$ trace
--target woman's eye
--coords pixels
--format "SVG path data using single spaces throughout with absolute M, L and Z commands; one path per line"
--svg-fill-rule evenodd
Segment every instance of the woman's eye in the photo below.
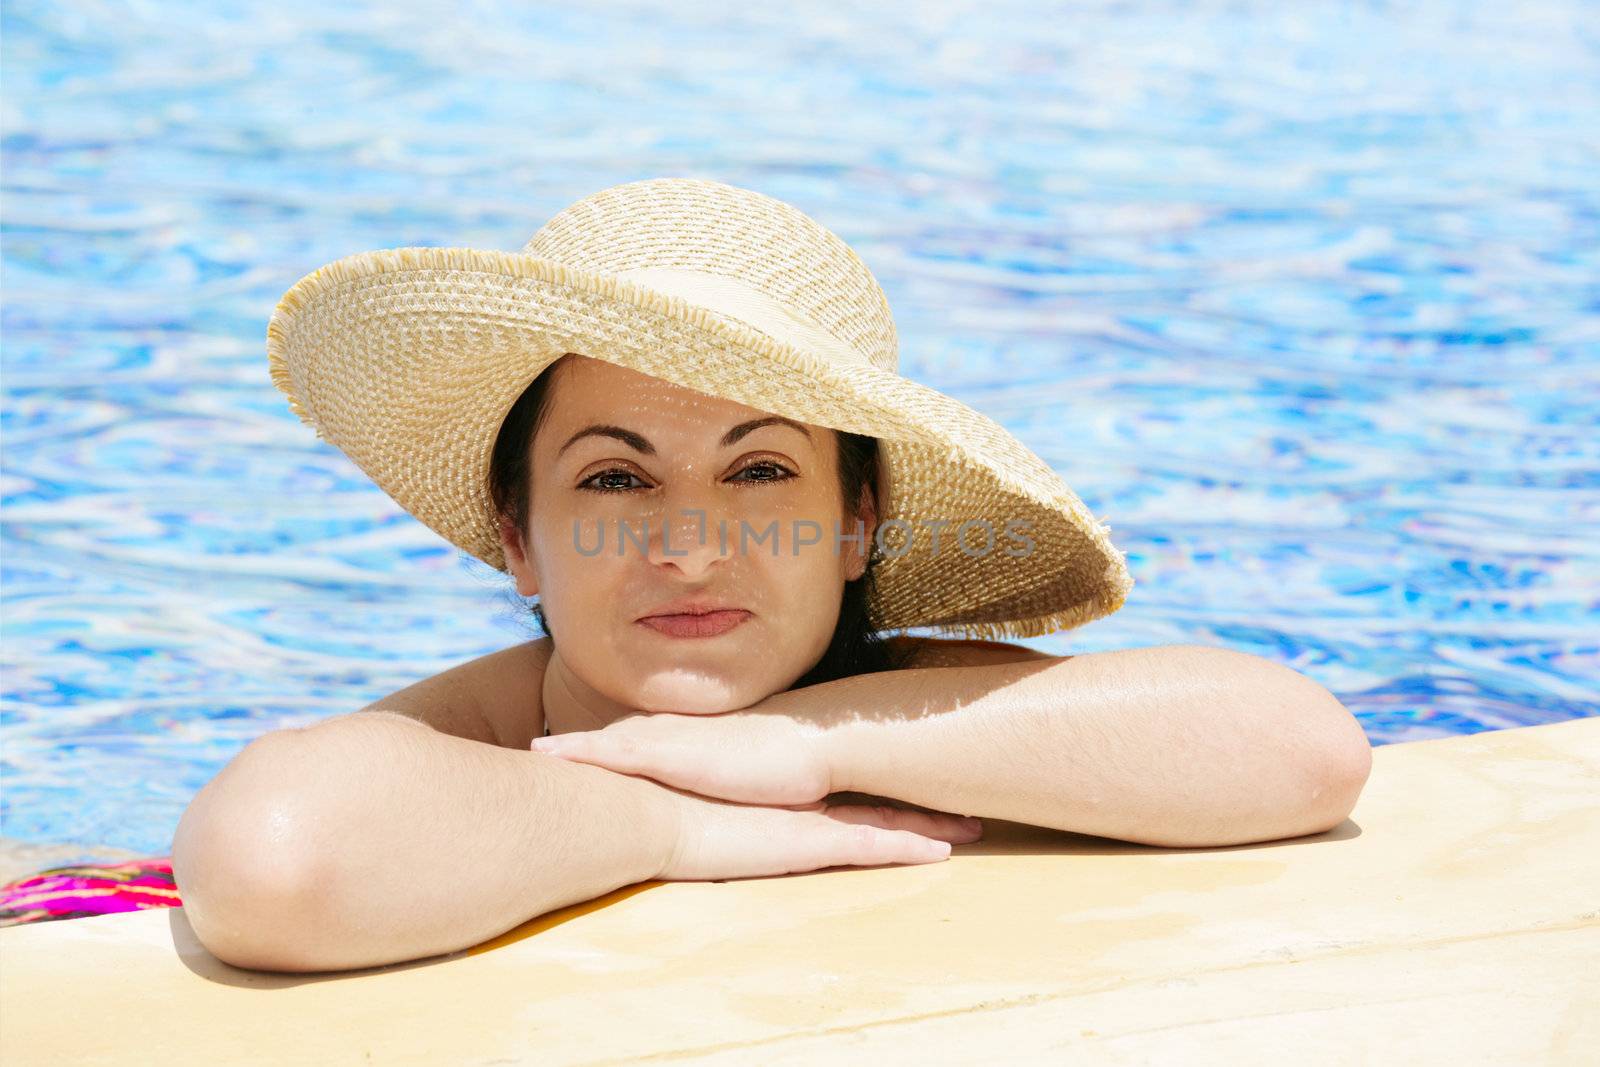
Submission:
M 590 484 L 596 483 L 604 479 L 638 479 L 630 472 L 618 469 L 613 469 L 596 473 L 579 483 L 579 488 L 602 492 L 621 492 L 626 491 L 631 487 L 624 485 L 610 484 L 602 485 Z
M 735 476 L 747 474 L 753 471 L 765 472 L 759 477 L 750 478 L 745 480 L 760 482 L 784 480 L 794 475 L 784 467 L 776 463 L 768 461 L 759 461 L 742 468 Z

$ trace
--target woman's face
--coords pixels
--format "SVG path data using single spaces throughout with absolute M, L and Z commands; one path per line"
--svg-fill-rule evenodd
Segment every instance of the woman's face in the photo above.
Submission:
M 566 669 L 602 696 L 635 710 L 714 713 L 746 707 L 787 688 L 822 658 L 837 623 L 844 583 L 862 575 L 870 542 L 846 540 L 861 519 L 865 538 L 872 538 L 875 518 L 869 500 L 847 512 L 841 496 L 835 431 L 789 420 L 591 358 L 573 355 L 554 368 L 545 421 L 532 442 L 529 524 L 518 552 L 508 545 L 507 560 L 522 596 L 538 595 Z M 710 606 L 734 609 L 694 619 L 683 614 Z

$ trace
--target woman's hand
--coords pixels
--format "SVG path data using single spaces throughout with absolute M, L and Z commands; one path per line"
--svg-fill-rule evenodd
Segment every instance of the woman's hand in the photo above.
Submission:
M 656 877 L 663 880 L 698 881 L 771 876 L 842 866 L 871 866 L 936 862 L 949 858 L 951 845 L 975 842 L 983 835 L 983 824 L 947 813 L 900 809 L 881 805 L 816 803 L 789 808 L 739 804 L 703 797 L 662 785 L 672 837 L 670 854 Z
M 632 714 L 600 729 L 538 738 L 532 742 L 533 750 L 650 779 L 704 796 L 752 804 L 781 805 L 815 805 L 835 789 L 823 727 L 779 712 L 741 710 L 708 715 L 663 712 Z

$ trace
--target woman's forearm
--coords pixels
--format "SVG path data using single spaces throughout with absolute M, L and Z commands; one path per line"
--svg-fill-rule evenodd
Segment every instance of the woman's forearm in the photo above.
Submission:
M 1321 832 L 1343 820 L 1353 806 L 1370 768 L 1370 747 L 1357 721 L 1334 697 L 1311 679 L 1259 657 L 1205 646 L 1163 646 L 1029 662 L 885 672 L 852 677 L 782 694 L 785 708 L 825 726 L 837 788 L 869 792 L 940 810 L 991 817 L 1156 845 L 1201 846 L 1243 843 Z
M 259 738 L 196 796 L 182 818 L 173 845 L 174 874 L 187 916 L 198 937 L 217 957 L 241 967 L 290 971 L 339 970 L 390 963 L 460 950 L 491 938 L 535 916 L 656 876 L 672 846 L 670 824 L 652 783 L 606 770 L 459 738 L 403 717 L 365 712 Z

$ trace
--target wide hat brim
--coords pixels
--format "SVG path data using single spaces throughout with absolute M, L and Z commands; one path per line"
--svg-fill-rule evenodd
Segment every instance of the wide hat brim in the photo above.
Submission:
M 884 553 L 876 565 L 873 617 L 884 630 L 919 628 L 991 638 L 1036 636 L 1081 625 L 1120 609 L 1134 582 L 1108 531 L 1053 469 L 996 422 L 945 394 L 872 364 L 823 359 L 715 310 L 630 280 L 523 253 L 463 248 L 410 247 L 358 253 L 329 263 L 296 282 L 276 306 L 266 333 L 271 378 L 299 417 L 344 453 L 399 505 L 454 545 L 497 570 L 506 571 L 487 475 L 494 440 L 510 407 L 540 371 L 567 352 L 577 352 L 711 395 L 819 425 L 879 438 L 884 465 Z M 1005 533 L 1013 519 L 1032 543 L 1024 553 Z M 937 553 L 929 530 L 942 521 Z

